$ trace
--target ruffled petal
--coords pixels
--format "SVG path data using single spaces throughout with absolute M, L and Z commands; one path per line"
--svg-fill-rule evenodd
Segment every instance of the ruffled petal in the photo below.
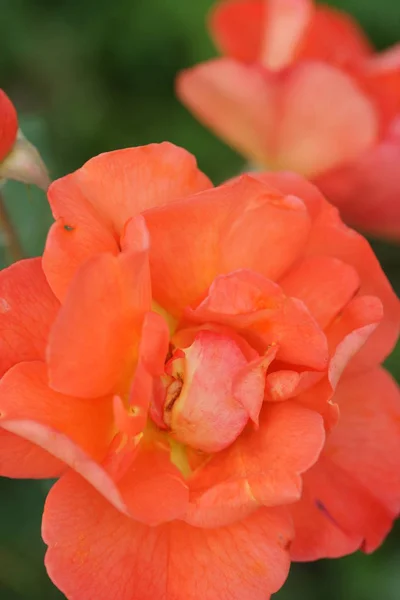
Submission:
M 114 251 L 127 220 L 145 210 L 211 187 L 210 180 L 198 170 L 194 157 L 184 150 L 168 143 L 163 143 L 105 153 L 88 161 L 81 169 L 54 182 L 50 187 L 48 194 L 50 204 L 57 223 L 53 226 L 46 248 L 44 258 L 45 271 L 51 285 L 57 295 L 63 297 L 67 285 L 79 265 L 99 251 Z
M 278 285 L 256 273 L 245 269 L 216 277 L 205 298 L 196 309 L 187 308 L 184 314 L 185 320 L 203 323 L 219 323 L 230 327 L 237 331 L 261 353 L 265 352 L 271 344 L 278 344 L 277 357 L 280 360 L 321 370 L 328 366 L 328 349 L 325 335 L 301 300 L 286 297 Z
M 266 404 L 262 410 L 258 429 L 248 428 L 232 446 L 217 454 L 204 466 L 199 468 L 190 482 L 191 496 L 190 506 L 186 517 L 187 521 L 197 526 L 210 527 L 225 525 L 250 513 L 260 506 L 276 506 L 293 502 L 301 497 L 301 473 L 311 467 L 317 459 L 324 443 L 325 436 L 322 418 L 316 413 L 289 401 L 281 404 Z
M 376 330 L 351 363 L 351 368 L 360 370 L 381 363 L 392 350 L 398 337 L 400 322 L 400 303 L 381 268 L 377 259 L 367 241 L 357 233 L 344 225 L 339 216 L 338 212 L 334 207 L 326 205 L 317 218 L 312 229 L 306 253 L 312 256 L 331 256 L 353 266 L 356 270 L 360 279 L 359 296 L 376 296 L 383 304 L 383 318 Z
M 149 211 L 144 214 L 151 238 L 150 261 L 154 299 L 165 309 L 177 316 L 184 307 L 199 300 L 217 275 L 241 268 L 253 270 L 273 280 L 283 274 L 295 260 L 306 243 L 310 226 L 310 219 L 303 203 L 295 197 L 284 196 L 250 177 L 244 176 L 236 181 L 180 201 Z

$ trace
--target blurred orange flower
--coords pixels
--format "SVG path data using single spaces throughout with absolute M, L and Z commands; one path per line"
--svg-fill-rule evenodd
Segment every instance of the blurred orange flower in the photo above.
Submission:
M 395 344 L 400 320 L 398 301 L 365 239 L 341 223 L 336 209 L 327 203 L 316 188 L 298 176 L 286 174 L 246 175 L 215 189 L 197 167 L 192 156 L 168 143 L 102 154 L 49 187 L 49 200 L 55 217 L 43 258 L 21 261 L 0 273 L 1 380 L 0 385 L 0 468 L 5 477 L 60 477 L 47 498 L 43 522 L 43 537 L 48 546 L 46 564 L 50 577 L 68 598 L 106 600 L 264 600 L 282 586 L 292 558 L 306 560 L 376 549 L 388 532 L 400 506 L 400 406 L 397 386 L 379 365 Z
M 24 136 L 18 127 L 18 120 L 16 110 L 11 101 L 2 89 L 0 89 L 0 179 L 12 179 L 29 184 L 34 184 L 46 190 L 50 182 L 46 168 L 37 150 Z
M 294 170 L 313 180 L 333 203 L 339 207 L 345 220 L 368 232 L 400 241 L 400 177 L 398 169 L 400 158 L 400 45 L 376 55 L 361 30 L 351 17 L 332 8 L 316 5 L 310 0 L 224 0 L 217 4 L 211 16 L 210 25 L 212 35 L 225 57 L 210 61 L 183 72 L 177 80 L 177 91 L 180 98 L 200 119 L 245 156 L 266 168 Z

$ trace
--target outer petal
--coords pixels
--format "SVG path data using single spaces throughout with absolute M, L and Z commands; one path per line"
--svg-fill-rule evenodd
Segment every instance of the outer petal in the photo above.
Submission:
M 33 443 L 19 436 L 4 429 L 0 429 L 0 473 L 1 477 L 40 479 L 58 477 L 67 467 L 63 462 Z
M 356 269 L 336 259 L 328 257 L 310 257 L 302 262 L 280 281 L 282 288 L 287 295 L 295 297 L 303 301 L 323 330 L 331 321 L 346 305 L 357 292 L 359 285 L 359 279 Z
M 261 506 L 278 506 L 296 501 L 301 496 L 301 473 L 315 463 L 323 446 L 325 436 L 322 419 L 318 414 L 289 401 L 284 403 L 264 406 L 261 415 L 259 429 L 248 428 L 232 446 L 216 455 L 194 475 L 190 483 L 191 493 L 191 501 L 186 520 L 195 525 L 203 527 L 213 527 L 223 525 L 240 518 Z
M 48 358 L 50 385 L 55 389 L 63 393 L 90 398 L 124 390 L 129 383 L 138 347 L 141 325 L 145 312 L 150 309 L 150 288 L 147 251 L 148 243 L 146 231 L 137 230 L 137 236 L 143 235 L 142 249 L 123 252 L 117 257 L 110 254 L 102 254 L 93 258 L 83 265 L 77 273 L 69 289 L 64 303 L 51 332 L 47 354 Z
M 247 268 L 260 273 L 268 278 L 275 279 L 286 271 L 304 247 L 309 232 L 310 220 L 303 203 L 294 197 L 285 197 L 250 177 L 244 176 L 237 181 L 172 204 L 146 212 L 145 217 L 152 241 L 150 256 L 153 290 L 155 300 L 167 310 L 176 315 L 182 308 L 199 300 L 217 275 L 241 268 Z
M 354 267 L 360 278 L 360 285 L 359 294 L 377 296 L 382 302 L 384 315 L 381 323 L 374 333 L 352 362 L 352 369 L 360 369 L 379 364 L 391 351 L 398 337 L 400 318 L 400 304 L 367 241 L 361 236 L 343 224 L 336 209 L 328 205 L 321 212 L 315 223 L 310 236 L 307 251 L 308 255 L 332 256 Z
M 59 304 L 52 292 L 44 276 L 39 258 L 20 261 L 5 269 L 0 272 L 0 376 L 4 374 L 9 368 L 18 362 L 28 360 L 43 360 L 49 331 L 59 308 Z
M 163 143 L 115 151 L 99 155 L 86 163 L 82 168 L 71 174 L 54 182 L 49 189 L 49 199 L 54 216 L 59 222 L 53 227 L 46 249 L 44 259 L 45 271 L 52 287 L 57 295 L 63 295 L 66 285 L 76 268 L 85 260 L 99 251 L 113 251 L 125 224 L 130 218 L 149 208 L 163 204 L 210 187 L 212 183 L 197 168 L 194 157 L 182 149 L 167 143 Z M 73 230 L 65 232 L 65 225 Z
M 107 600 L 114 596 L 120 600 L 230 600 L 267 600 L 270 594 L 278 590 L 286 578 L 289 566 L 287 547 L 291 537 L 291 527 L 283 511 L 263 509 L 240 523 L 220 529 L 198 529 L 176 521 L 168 525 L 150 528 L 128 519 L 116 511 L 77 475 L 69 474 L 61 479 L 52 489 L 47 499 L 42 530 L 44 539 L 49 547 L 46 557 L 46 567 L 51 578 L 70 600 L 90 599 Z
M 338 426 L 331 433 L 320 460 L 304 478 L 304 492 L 302 500 L 292 508 L 296 526 L 296 538 L 292 550 L 293 557 L 297 560 L 312 560 L 323 557 L 335 557 L 351 552 L 361 546 L 368 552 L 374 550 L 387 534 L 400 509 L 400 397 L 398 387 L 383 369 L 377 368 L 358 375 L 344 378 L 339 385 L 334 398 L 340 406 L 341 416 Z
M 17 114 L 13 104 L 4 91 L 0 89 L 0 163 L 10 151 L 17 137 L 18 123 Z
M 0 425 L 6 429 L 10 428 L 13 433 L 19 434 L 19 422 L 22 436 L 24 438 L 24 422 L 33 421 L 65 434 L 95 460 L 102 460 L 106 454 L 110 442 L 113 436 L 112 407 L 110 398 L 98 399 L 95 404 L 88 400 L 82 400 L 60 394 L 48 388 L 46 365 L 39 361 L 19 363 L 9 370 L 0 381 Z M 28 451 L 22 459 L 24 463 L 24 471 L 40 471 L 42 467 L 42 451 L 35 448 Z M 4 449 L 8 454 L 9 446 L 5 445 Z M 3 444 L 0 448 L 0 455 L 3 451 Z M 17 475 L 21 474 L 17 466 Z
M 384 316 L 381 323 L 377 330 L 353 362 L 353 368 L 363 368 L 364 362 L 366 367 L 380 363 L 391 352 L 398 337 L 400 318 L 400 302 L 393 291 L 387 278 L 367 241 L 360 235 L 344 225 L 337 210 L 328 204 L 316 187 L 299 176 L 292 173 L 261 173 L 253 176 L 285 194 L 295 194 L 304 201 L 313 220 L 313 224 L 306 252 L 307 256 L 317 256 L 332 257 L 354 267 L 360 279 L 359 295 L 367 295 L 376 296 L 382 301 Z

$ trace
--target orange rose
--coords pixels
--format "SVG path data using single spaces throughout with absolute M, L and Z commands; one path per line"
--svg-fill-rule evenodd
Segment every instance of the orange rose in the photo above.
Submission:
M 211 16 L 210 24 L 212 35 L 226 57 L 205 63 L 183 72 L 178 79 L 177 90 L 181 99 L 200 119 L 245 156 L 268 168 L 293 170 L 313 179 L 331 201 L 339 207 L 345 220 L 368 232 L 400 240 L 400 177 L 397 166 L 400 160 L 400 45 L 380 54 L 374 54 L 367 40 L 357 25 L 348 15 L 324 6 L 314 6 L 311 0 L 226 0 L 218 3 Z
M 29 142 L 26 139 L 18 128 L 18 121 L 16 111 L 11 101 L 2 89 L 0 89 L 0 179 L 12 179 L 29 184 L 34 184 L 46 190 L 50 182 L 48 176 L 46 168 L 35 147 Z
M 168 143 L 102 154 L 49 187 L 49 200 L 56 220 L 49 234 L 43 259 L 20 261 L 0 274 L 1 301 L 0 462 L 2 475 L 14 477 L 60 477 L 46 500 L 42 534 L 49 548 L 45 560 L 49 576 L 70 600 L 264 600 L 284 583 L 291 558 L 302 560 L 347 554 L 361 547 L 369 553 L 382 542 L 400 508 L 400 406 L 397 386 L 379 365 L 397 340 L 399 304 L 365 239 L 343 225 L 336 212 L 312 185 L 294 174 L 247 175 L 215 189 L 197 167 L 192 156 Z

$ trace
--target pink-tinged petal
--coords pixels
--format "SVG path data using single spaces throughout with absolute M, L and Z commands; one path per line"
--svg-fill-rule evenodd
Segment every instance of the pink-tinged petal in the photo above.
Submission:
M 218 2 L 214 7 L 210 16 L 210 24 L 211 33 L 216 44 L 223 54 L 241 61 L 249 62 L 253 62 L 257 60 L 261 52 L 262 43 L 263 27 L 266 17 L 266 3 L 262 0 L 226 0 Z
M 329 347 L 332 358 L 329 367 L 328 374 L 331 385 L 335 388 L 343 371 L 351 360 L 365 344 L 380 324 L 384 315 L 381 301 L 377 297 L 363 296 L 358 296 L 351 301 L 343 311 L 327 329 L 326 332 Z
M 117 257 L 110 254 L 102 254 L 89 260 L 79 269 L 70 286 L 64 303 L 51 332 L 47 354 L 50 383 L 53 388 L 61 392 L 82 397 L 95 397 L 114 392 L 126 385 L 126 379 L 131 373 L 137 352 L 141 326 L 145 312 L 150 308 L 150 288 L 147 249 L 145 243 L 141 251 L 124 251 Z
M 179 98 L 195 116 L 215 133 L 244 155 L 257 163 L 268 166 L 273 160 L 272 151 L 277 119 L 278 90 L 275 76 L 271 73 L 266 72 L 257 64 L 244 64 L 228 58 L 210 61 L 181 72 L 176 81 L 176 92 Z
M 316 461 L 324 443 L 325 435 L 322 419 L 318 414 L 289 401 L 281 404 L 265 404 L 261 413 L 259 427 L 256 431 L 250 427 L 227 449 L 217 454 L 194 474 L 190 482 L 191 501 L 186 520 L 194 525 L 202 527 L 213 527 L 232 522 L 260 506 L 276 506 L 293 502 L 299 499 L 301 494 L 301 473 L 310 468 Z
M 37 479 L 59 477 L 67 467 L 63 462 L 41 448 L 16 434 L 10 432 L 0 428 L 0 473 L 1 477 Z
M 367 241 L 360 235 L 343 224 L 336 209 L 327 205 L 320 213 L 314 223 L 309 240 L 309 244 L 306 253 L 312 256 L 331 256 L 353 266 L 356 270 L 360 279 L 359 295 L 377 296 L 383 305 L 383 318 L 376 330 L 352 362 L 352 369 L 368 368 L 382 362 L 393 348 L 398 337 L 400 318 L 400 304 Z
M 347 222 L 368 233 L 379 237 L 386 238 L 396 241 L 400 241 L 400 204 L 398 200 L 400 193 L 400 180 L 397 167 L 400 161 L 400 135 L 387 136 L 383 141 L 367 152 L 363 153 L 357 160 L 322 175 L 316 179 L 316 183 L 326 195 L 340 210 L 343 217 Z
M 376 368 L 354 376 L 343 378 L 337 388 L 334 399 L 339 404 L 341 415 L 339 423 L 330 435 L 320 460 L 304 477 L 304 492 L 301 501 L 292 508 L 296 529 L 296 539 L 292 548 L 292 554 L 295 560 L 313 560 L 324 557 L 335 557 L 352 552 L 361 546 L 364 551 L 371 552 L 380 544 L 389 531 L 400 509 L 400 396 L 398 386 L 382 368 Z
M 305 62 L 287 73 L 282 79 L 279 92 L 279 119 L 277 123 L 275 161 L 278 166 L 298 172 L 311 178 L 323 172 L 353 159 L 372 146 L 378 134 L 378 118 L 373 105 L 351 77 L 340 70 L 323 63 L 315 62 Z
M 278 285 L 266 279 L 259 274 L 246 270 L 239 270 L 230 274 L 217 277 L 211 286 L 207 296 L 196 309 L 187 308 L 183 319 L 194 322 L 208 322 L 226 325 L 236 330 L 260 352 L 264 353 L 270 344 L 278 344 L 277 359 L 317 369 L 325 369 L 328 362 L 328 350 L 325 335 L 303 303 L 295 298 L 286 298 Z
M 198 170 L 194 157 L 182 149 L 168 143 L 163 143 L 105 153 L 88 161 L 81 169 L 56 181 L 51 185 L 48 195 L 53 214 L 57 222 L 51 232 L 45 252 L 44 262 L 46 274 L 56 294 L 62 298 L 68 284 L 79 265 L 98 252 L 115 252 L 120 235 L 127 221 L 144 210 L 211 187 L 210 180 Z
M 297 298 L 303 301 L 323 330 L 345 306 L 357 292 L 359 285 L 359 279 L 356 269 L 334 258 L 319 256 L 314 256 L 306 259 L 299 264 L 280 281 L 280 285 L 286 294 Z
M 17 136 L 18 126 L 18 120 L 16 111 L 14 106 L 4 91 L 0 89 L 0 162 L 5 158 L 12 148 Z
M 20 363 L 11 368 L 3 377 L 0 382 L 0 426 L 7 428 L 7 421 L 13 421 L 13 432 L 18 433 L 17 421 L 36 421 L 42 425 L 65 434 L 95 460 L 102 460 L 106 454 L 108 446 L 113 436 L 112 409 L 110 398 L 98 398 L 95 404 L 89 400 L 83 400 L 63 395 L 49 388 L 47 380 L 47 371 L 45 363 L 36 361 Z
M 320 381 L 324 375 L 320 372 L 304 371 L 298 371 L 278 368 L 278 369 L 268 373 L 266 378 L 265 397 L 265 401 L 279 402 L 297 396 L 310 388 Z
M 206 291 L 217 275 L 241 268 L 251 269 L 273 280 L 282 275 L 297 258 L 304 246 L 309 234 L 310 220 L 303 203 L 295 197 L 286 197 L 248 176 L 243 176 L 234 182 L 144 213 L 151 239 L 150 258 L 154 299 L 172 315 L 178 315 L 184 307 L 197 301 Z
M 185 350 L 183 383 L 177 397 L 166 403 L 164 417 L 170 426 L 173 436 L 182 443 L 209 453 L 218 452 L 232 443 L 244 428 L 251 414 L 257 418 L 263 401 L 265 378 L 259 376 L 257 370 L 248 372 L 247 377 L 243 377 L 243 371 L 247 366 L 247 360 L 235 342 L 228 337 L 212 332 L 202 331 L 197 335 L 193 344 Z M 254 393 L 249 397 L 250 390 Z
M 307 32 L 308 27 L 314 15 L 314 6 L 312 0 L 269 0 L 266 2 L 267 8 L 267 12 L 266 27 L 264 33 L 264 37 L 260 59 L 263 65 L 268 68 L 274 70 L 282 69 L 288 66 L 296 57 L 299 45 Z
M 52 292 L 44 276 L 40 259 L 36 258 L 20 261 L 5 269 L 0 272 L 0 375 L 2 375 L 17 362 L 43 359 L 49 331 L 59 308 L 59 304 Z
M 62 478 L 52 489 L 46 501 L 42 530 L 43 538 L 49 546 L 46 557 L 46 567 L 51 578 L 67 597 L 73 600 L 92 598 L 107 600 L 114 596 L 120 600 L 198 600 L 242 600 L 246 598 L 265 600 L 283 584 L 289 570 L 288 546 L 292 537 L 292 528 L 285 512 L 279 509 L 263 509 L 239 523 L 216 529 L 199 529 L 178 521 L 158 527 L 147 527 L 118 513 L 94 490 L 78 476 L 71 473 Z
M 339 67 L 348 69 L 360 66 L 365 59 L 372 55 L 373 49 L 368 39 L 357 22 L 348 14 L 327 6 L 317 5 L 313 18 L 298 50 L 297 58 L 302 60 L 307 59 L 319 60 Z

